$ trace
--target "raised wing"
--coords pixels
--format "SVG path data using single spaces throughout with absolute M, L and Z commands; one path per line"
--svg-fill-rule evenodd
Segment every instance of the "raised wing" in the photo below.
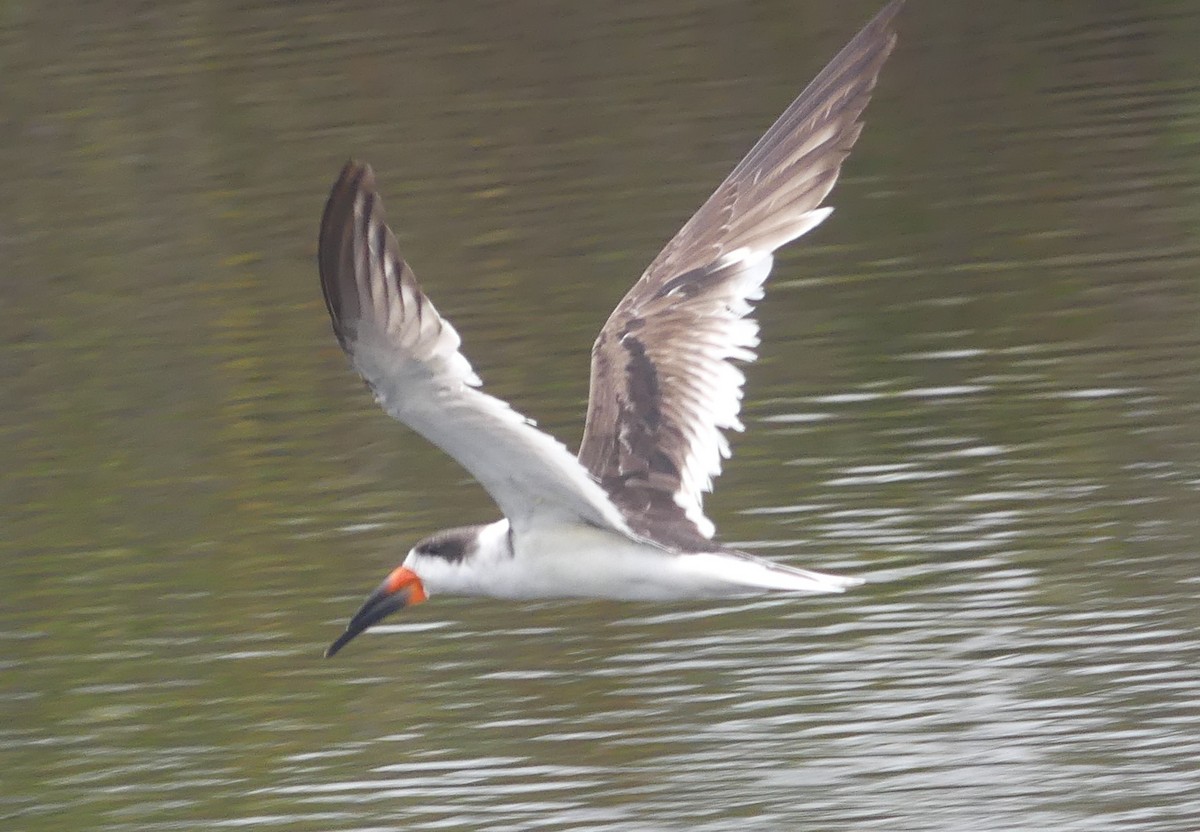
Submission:
M 352 161 L 345 165 L 326 204 L 319 236 L 319 267 L 324 296 L 338 341 L 386 411 L 453 457 L 482 484 L 518 533 L 536 518 L 586 523 L 629 533 L 622 516 L 601 488 L 562 444 L 539 430 L 506 403 L 475 389 L 481 383 L 459 348 L 461 340 L 450 322 L 442 318 L 421 290 L 411 269 L 399 255 L 396 239 L 387 224 L 371 167 Z
M 797 98 L 650 265 L 609 318 L 594 344 L 588 416 L 578 460 L 597 478 L 636 530 L 681 547 L 702 548 L 715 531 L 701 504 L 730 449 L 722 429 L 742 430 L 738 417 L 744 375 L 730 360 L 753 361 L 758 341 L 758 325 L 749 315 L 773 264 L 772 252 L 823 222 L 833 209 L 819 207 L 837 179 L 841 164 L 863 128 L 858 120 L 896 39 L 891 25 L 904 0 L 894 0 L 860 31 Z

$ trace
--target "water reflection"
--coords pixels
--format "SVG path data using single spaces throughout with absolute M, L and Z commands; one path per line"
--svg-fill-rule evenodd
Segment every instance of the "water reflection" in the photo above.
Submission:
M 836 217 L 780 263 L 763 311 L 764 359 L 749 371 L 747 423 L 712 510 L 730 540 L 766 555 L 864 576 L 868 585 L 842 598 L 665 606 L 568 602 L 518 605 L 439 598 L 327 663 L 319 655 L 359 597 L 423 531 L 495 513 L 457 468 L 375 412 L 329 338 L 313 271 L 314 230 L 328 181 L 347 154 L 369 157 L 385 178 L 404 249 L 490 387 L 564 439 L 578 439 L 591 337 L 631 279 L 814 69 L 876 5 L 811 1 L 783 9 L 591 3 L 565 10 L 435 4 L 259 5 L 168 14 L 91 4 L 64 20 L 43 3 L 4 9 L 0 29 L 9 104 L 0 116 L 0 244 L 8 276 L 0 309 L 0 560 L 3 564 L 0 817 L 21 829 L 752 829 L 1192 830 L 1200 810 L 1196 549 L 1200 546 L 1200 315 L 1193 236 L 1196 2 L 1064 7 L 1030 16 L 995 7 L 913 5 L 862 142 L 836 193 Z

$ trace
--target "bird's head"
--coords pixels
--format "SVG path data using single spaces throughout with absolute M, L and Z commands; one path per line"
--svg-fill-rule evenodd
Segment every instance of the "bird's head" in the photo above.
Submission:
M 411 549 L 402 564 L 393 570 L 369 596 L 348 623 L 345 630 L 326 650 L 325 657 L 331 657 L 359 634 L 398 610 L 421 603 L 428 598 L 427 582 L 431 579 L 436 583 L 446 572 L 455 572 L 463 561 L 475 548 L 479 526 L 440 532 L 424 539 Z

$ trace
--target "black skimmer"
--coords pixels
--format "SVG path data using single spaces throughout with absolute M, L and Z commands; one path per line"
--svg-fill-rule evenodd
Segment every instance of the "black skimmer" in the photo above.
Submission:
M 401 256 L 370 167 L 354 160 L 345 165 L 327 201 L 319 234 L 319 270 L 336 338 L 384 410 L 453 457 L 480 482 L 505 516 L 496 522 L 442 531 L 419 542 L 367 600 L 326 652 L 327 657 L 390 613 L 439 593 L 481 595 L 512 599 L 567 597 L 656 600 L 707 598 L 768 592 L 840 592 L 862 580 L 784 566 L 717 543 L 701 501 L 731 450 L 722 431 L 743 429 L 738 417 L 744 375 L 732 362 L 752 362 L 759 339 L 751 305 L 762 297 L 775 250 L 813 229 L 833 211 L 822 205 L 863 125 L 859 120 L 896 38 L 891 25 L 904 0 L 893 0 L 845 46 L 790 106 L 660 253 L 611 314 L 594 344 L 585 432 L 577 457 L 504 402 L 483 392 L 453 326 L 437 312 Z

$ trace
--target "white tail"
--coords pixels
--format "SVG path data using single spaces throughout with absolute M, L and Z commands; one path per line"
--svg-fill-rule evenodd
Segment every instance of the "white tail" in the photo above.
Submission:
M 735 586 L 753 589 L 802 592 L 839 593 L 863 583 L 862 579 L 795 568 L 765 560 L 748 554 L 738 553 L 706 553 L 682 555 L 681 559 L 686 569 Z

